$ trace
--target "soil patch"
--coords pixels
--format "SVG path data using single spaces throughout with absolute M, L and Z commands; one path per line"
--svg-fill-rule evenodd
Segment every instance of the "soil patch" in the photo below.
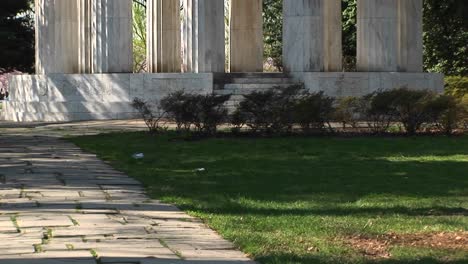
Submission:
M 391 233 L 374 237 L 362 236 L 364 235 L 353 236 L 345 238 L 346 244 L 352 247 L 366 256 L 372 258 L 390 258 L 391 256 L 389 249 L 393 246 L 418 247 L 439 249 L 460 250 L 468 250 L 468 232 L 464 231 L 458 232 L 423 233 L 415 234 L 399 234 Z

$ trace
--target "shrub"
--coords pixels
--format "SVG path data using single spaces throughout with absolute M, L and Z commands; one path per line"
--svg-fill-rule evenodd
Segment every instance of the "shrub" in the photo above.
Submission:
M 238 107 L 230 116 L 229 121 L 230 119 L 230 124 L 234 127 L 230 130 L 235 133 L 239 133 L 244 126 L 246 125 L 247 119 L 243 112 L 240 111 Z
M 447 95 L 451 95 L 459 99 L 461 99 L 466 95 L 468 95 L 468 77 L 460 76 L 449 76 L 445 78 L 446 85 L 445 86 L 445 92 Z
M 443 131 L 447 134 L 452 134 L 452 131 L 457 128 L 458 124 L 459 116 L 459 106 L 457 101 L 455 97 L 448 95 L 440 95 L 431 102 L 428 108 L 429 114 L 433 123 Z
M 443 110 L 441 104 L 437 105 L 435 101 L 436 94 L 427 90 L 410 90 L 406 88 L 400 88 L 388 92 L 391 96 L 391 100 L 387 102 L 395 113 L 398 121 L 402 123 L 406 131 L 410 135 L 414 135 L 421 127 L 426 122 L 431 121 L 431 116 L 438 116 Z
M 468 128 L 468 94 L 461 98 L 459 103 L 460 111 L 460 122 L 465 130 L 467 130 Z
M 462 76 L 449 76 L 445 78 L 446 86 L 445 91 L 447 95 L 451 95 L 457 98 L 458 104 L 457 110 L 460 125 L 465 129 L 468 129 L 468 77 Z
M 275 90 L 268 90 L 263 92 L 258 92 L 256 91 L 244 96 L 244 100 L 240 102 L 239 106 L 234 113 L 233 116 L 236 117 L 236 122 L 239 124 L 243 123 L 255 132 L 260 131 L 270 131 L 273 121 L 273 112 L 275 97 Z
M 150 133 L 158 132 L 166 129 L 161 125 L 161 121 L 165 116 L 165 112 L 160 109 L 160 108 L 153 105 L 138 98 L 134 98 L 134 99 L 131 105 L 135 109 L 139 112 L 140 116 L 144 121 L 149 130 Z
M 178 91 L 168 95 L 161 100 L 161 107 L 167 114 L 169 118 L 175 121 L 178 131 L 182 130 L 189 131 L 193 120 L 195 119 L 194 115 L 195 107 L 195 100 L 189 95 L 182 91 Z
M 357 113 L 362 119 L 366 121 L 371 131 L 375 133 L 382 133 L 388 130 L 391 124 L 395 119 L 395 114 L 394 109 L 390 106 L 390 102 L 394 101 L 394 97 L 393 93 L 386 91 L 382 92 L 377 92 L 371 93 L 362 97 L 358 105 Z
M 291 85 L 284 89 L 276 88 L 276 92 L 274 100 L 273 109 L 273 118 L 274 118 L 272 126 L 273 130 L 279 132 L 291 132 L 296 121 L 296 106 L 298 101 L 305 97 L 308 93 L 304 89 L 303 85 Z
M 240 103 L 238 107 L 231 117 L 233 124 L 238 128 L 246 125 L 255 132 L 278 132 L 291 131 L 294 123 L 294 115 L 295 101 L 305 93 L 302 85 L 293 85 L 283 89 L 277 88 L 260 92 L 256 91 L 244 96 L 244 100 Z
M 173 119 L 176 123 L 178 130 L 190 131 L 192 125 L 199 132 L 210 134 L 212 134 L 216 132 L 218 125 L 227 120 L 227 110 L 224 106 L 224 103 L 229 100 L 230 95 L 200 95 L 188 94 L 182 91 L 178 91 L 171 94 L 161 100 L 161 108 L 168 113 L 169 118 Z
M 330 130 L 332 130 L 332 126 L 330 124 L 334 110 L 333 106 L 334 98 L 326 96 L 323 92 L 314 93 L 305 95 L 298 99 L 295 104 L 294 109 L 294 119 L 297 124 L 299 124 L 304 132 L 309 132 L 315 129 L 321 130 L 325 129 L 327 124 Z
M 459 121 L 462 117 L 463 109 L 453 96 L 445 95 L 438 95 L 433 92 L 426 90 L 411 90 L 407 88 L 401 88 L 392 90 L 376 92 L 363 97 L 361 106 L 358 107 L 358 111 L 368 123 L 372 131 L 378 133 L 383 132 L 388 130 L 392 122 L 398 122 L 402 124 L 405 129 L 407 134 L 413 135 L 419 131 L 425 123 L 435 124 L 447 133 L 451 133 L 454 128 L 456 128 Z
M 227 121 L 228 111 L 224 105 L 229 99 L 231 95 L 195 95 L 193 97 L 195 109 L 194 110 L 194 118 L 193 123 L 196 128 L 200 132 L 207 134 L 215 134 L 219 125 Z
M 358 114 L 360 108 L 362 104 L 362 99 L 358 97 L 354 97 L 350 96 L 351 97 L 346 97 L 338 99 L 335 107 L 335 111 L 333 115 L 333 119 L 338 122 L 342 123 L 344 130 L 346 127 L 346 125 L 350 125 L 351 127 L 356 128 L 360 119 L 360 117 Z

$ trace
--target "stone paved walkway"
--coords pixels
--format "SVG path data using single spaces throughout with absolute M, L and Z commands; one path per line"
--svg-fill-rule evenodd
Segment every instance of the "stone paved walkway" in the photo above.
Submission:
M 148 199 L 140 183 L 115 170 L 91 154 L 84 153 L 74 145 L 56 137 L 36 136 L 32 133 L 9 132 L 4 130 L 0 132 L 0 264 L 14 264 L 18 263 L 31 264 L 87 263 L 118 264 L 167 264 L 171 263 L 218 264 L 253 264 L 242 252 L 235 249 L 233 245 L 208 228 L 196 218 L 191 217 L 172 206 Z

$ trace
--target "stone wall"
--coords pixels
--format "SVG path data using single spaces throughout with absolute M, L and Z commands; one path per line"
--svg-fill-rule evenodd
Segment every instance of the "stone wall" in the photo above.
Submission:
M 293 77 L 299 82 L 304 83 L 306 89 L 313 92 L 323 91 L 327 94 L 334 97 L 357 96 L 365 95 L 375 91 L 406 87 L 410 89 L 426 89 L 441 93 L 444 91 L 444 75 L 437 73 L 410 73 L 388 72 L 295 72 L 290 74 Z
M 10 101 L 4 103 L 4 120 L 20 122 L 38 121 L 53 122 L 107 119 L 127 119 L 136 117 L 135 113 L 130 104 L 136 96 L 147 101 L 156 102 L 170 93 L 179 90 L 195 93 L 208 94 L 213 92 L 213 74 L 166 74 L 95 74 L 91 75 L 81 74 L 20 75 L 10 77 Z
M 38 75 L 16 75 L 10 77 L 10 101 L 5 102 L 4 109 L 4 118 L 9 121 L 23 122 L 30 121 L 37 121 L 54 122 L 88 120 L 111 119 L 128 119 L 137 117 L 130 104 L 135 97 L 141 98 L 147 101 L 157 102 L 171 92 L 182 90 L 192 93 L 207 94 L 233 94 L 232 101 L 242 101 L 242 95 L 258 90 L 262 91 L 276 87 L 284 87 L 296 83 L 304 83 L 306 89 L 312 92 L 324 91 L 328 95 L 336 97 L 353 96 L 362 96 L 375 91 L 404 87 L 412 89 L 427 89 L 438 92 L 443 92 L 444 86 L 443 74 L 431 73 L 366 72 L 294 72 L 289 74 L 248 74 L 238 76 L 234 74 L 220 75 L 229 80 L 221 86 L 217 83 L 220 76 L 210 73 L 168 73 L 146 74 L 60 74 Z

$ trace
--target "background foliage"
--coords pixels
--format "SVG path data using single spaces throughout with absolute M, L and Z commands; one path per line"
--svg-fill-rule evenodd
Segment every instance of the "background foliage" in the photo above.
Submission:
M 0 69 L 16 69 L 28 72 L 32 71 L 34 60 L 34 38 L 33 21 L 31 13 L 32 7 L 32 1 L 28 0 L 2 0 L 0 4 Z
M 424 55 L 424 66 L 427 71 L 440 72 L 449 75 L 468 75 L 468 1 L 464 0 L 424 0 Z
M 282 1 L 274 0 L 263 0 L 264 34 L 264 58 L 271 58 L 274 66 L 280 71 L 282 70 L 282 28 L 283 24 L 282 13 Z
M 134 72 L 144 72 L 147 70 L 146 49 L 146 10 L 145 6 L 138 2 L 134 2 L 133 7 L 133 34 L 134 36 L 133 41 L 134 63 Z

